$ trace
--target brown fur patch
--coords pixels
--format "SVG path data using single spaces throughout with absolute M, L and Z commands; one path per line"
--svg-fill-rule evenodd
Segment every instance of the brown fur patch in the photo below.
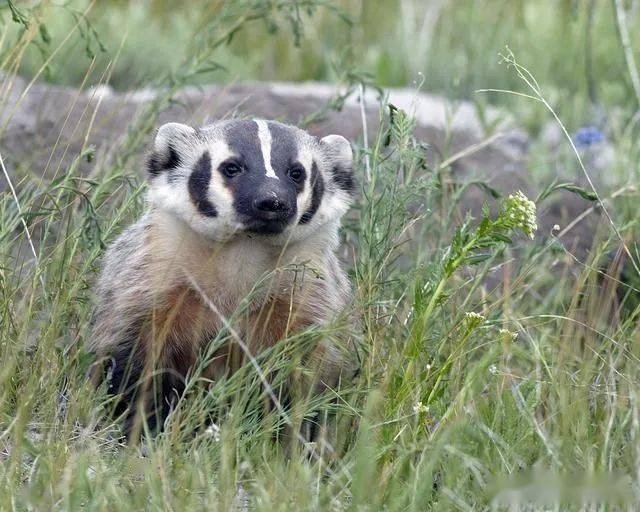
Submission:
M 292 333 L 312 324 L 312 320 L 306 317 L 302 305 L 291 300 L 283 299 L 274 299 L 268 301 L 246 321 L 246 331 L 252 350 L 258 352 L 273 346 L 279 341 Z
M 172 290 L 163 302 L 153 310 L 150 331 L 144 338 L 148 356 L 152 362 L 151 367 L 157 366 L 167 370 L 175 372 L 182 377 L 186 376 L 189 370 L 196 362 L 201 346 L 201 342 L 208 335 L 214 334 L 217 327 L 200 299 L 194 291 L 185 286 L 181 286 Z

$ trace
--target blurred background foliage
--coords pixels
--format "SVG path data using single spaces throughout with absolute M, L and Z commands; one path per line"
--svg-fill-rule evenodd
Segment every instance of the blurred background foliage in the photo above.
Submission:
M 444 94 L 451 99 L 472 98 L 477 88 L 522 89 L 518 77 L 499 60 L 507 44 L 538 80 L 553 103 L 562 105 L 565 122 L 577 125 L 594 120 L 594 108 L 637 107 L 617 29 L 614 2 L 599 0 L 429 0 L 340 0 L 314 12 L 311 20 L 301 0 L 298 15 L 305 23 L 299 24 L 292 19 L 272 18 L 234 35 L 233 43 L 220 49 L 216 61 L 222 68 L 190 78 L 193 84 L 255 80 L 298 81 L 339 81 L 341 70 L 354 68 L 371 73 L 375 82 L 384 86 L 421 86 L 423 90 Z M 41 44 L 27 47 L 19 72 L 28 76 L 38 71 L 47 55 L 42 46 L 56 47 L 74 25 L 79 14 L 90 6 L 85 38 L 73 38 L 48 68 L 45 79 L 56 84 L 77 85 L 83 81 L 91 58 L 97 62 L 87 84 L 96 83 L 109 62 L 116 61 L 110 83 L 117 89 L 124 90 L 153 84 L 155 78 L 174 69 L 197 40 L 198 31 L 223 10 L 224 1 L 116 0 L 73 0 L 65 2 L 41 2 L 36 7 L 45 35 Z M 640 0 L 626 0 L 627 20 L 633 48 L 640 48 Z M 10 47 L 22 27 L 10 21 L 10 10 L 4 4 L 3 47 Z M 494 93 L 486 98 L 489 102 L 513 104 L 514 98 Z M 524 121 L 533 129 L 538 126 L 534 114 Z M 30 2 L 12 2 L 28 9 Z M 304 26 L 304 37 L 293 32 Z

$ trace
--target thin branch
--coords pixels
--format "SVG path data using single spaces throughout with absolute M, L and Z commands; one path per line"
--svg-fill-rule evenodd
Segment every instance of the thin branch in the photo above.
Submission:
M 35 260 L 36 268 L 37 268 L 39 259 L 35 247 L 33 243 L 32 238 L 25 220 L 22 214 L 22 209 L 15 189 L 5 166 L 1 152 L 0 155 L 0 167 L 1 167 L 6 180 L 8 184 L 16 205 L 18 213 L 30 247 Z M 44 293 L 46 290 L 44 280 L 41 274 L 39 276 Z
M 490 145 L 497 140 L 505 136 L 505 133 L 498 132 L 486 139 L 476 144 L 469 146 L 458 152 L 442 162 L 438 167 L 438 171 L 444 169 L 456 161 L 462 158 L 467 157 L 473 154 Z
M 371 172 L 369 156 L 368 131 L 366 117 L 366 111 L 365 100 L 364 87 L 361 82 L 359 86 L 360 90 L 360 106 L 361 118 L 363 130 L 364 158 L 366 176 L 367 182 L 371 182 Z

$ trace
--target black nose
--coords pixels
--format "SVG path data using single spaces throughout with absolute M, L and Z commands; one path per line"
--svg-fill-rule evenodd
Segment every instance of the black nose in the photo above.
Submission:
M 266 221 L 270 221 L 285 222 L 289 219 L 291 211 L 291 207 L 288 202 L 274 191 L 267 191 L 256 196 L 253 201 L 254 217 Z
M 272 196 L 260 197 L 255 199 L 253 203 L 255 209 L 260 212 L 267 213 L 280 213 L 288 211 L 288 206 L 281 200 L 277 196 L 271 195 Z

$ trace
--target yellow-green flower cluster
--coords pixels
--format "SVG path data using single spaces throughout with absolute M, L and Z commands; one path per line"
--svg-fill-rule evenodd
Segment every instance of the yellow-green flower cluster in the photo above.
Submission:
M 465 317 L 471 327 L 475 327 L 485 322 L 486 318 L 482 315 L 475 312 L 466 312 Z
M 528 199 L 520 190 L 514 194 L 509 195 L 507 199 L 504 201 L 501 219 L 509 228 L 515 229 L 519 229 L 530 238 L 534 239 L 534 234 L 537 229 L 536 206 L 534 202 Z
M 518 332 L 514 332 L 507 329 L 502 328 L 498 331 L 504 341 L 506 341 L 510 342 L 515 341 L 518 337 Z

